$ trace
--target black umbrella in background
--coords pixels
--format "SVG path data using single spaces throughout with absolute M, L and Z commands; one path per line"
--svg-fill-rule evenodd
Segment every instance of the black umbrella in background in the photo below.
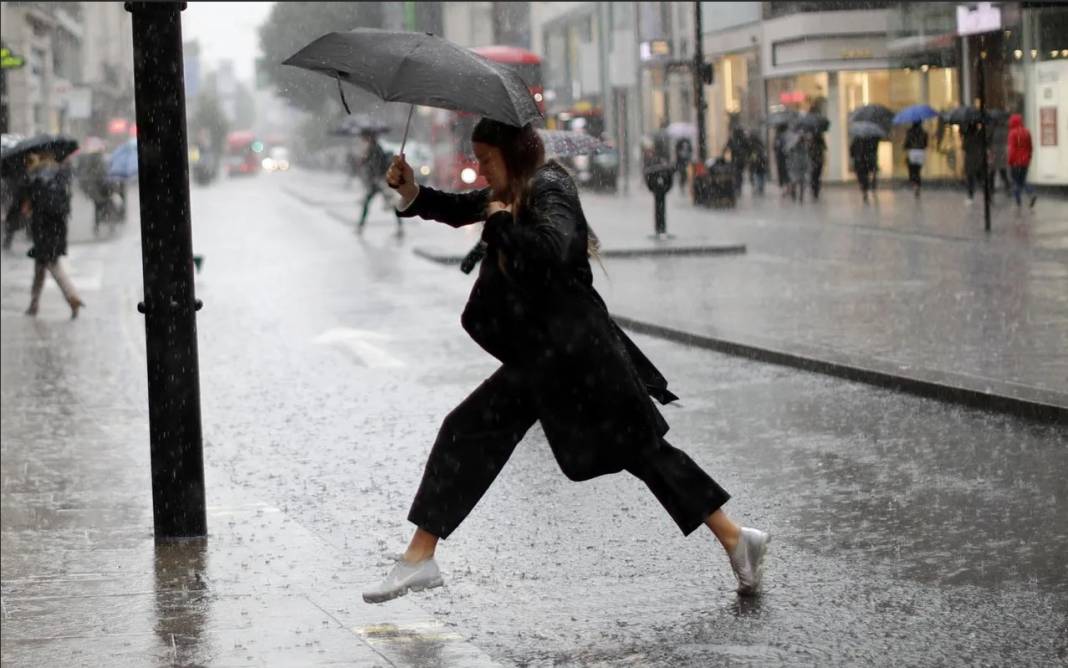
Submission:
M 868 121 L 858 121 L 849 124 L 848 133 L 851 138 L 870 138 L 885 139 L 888 133 L 881 125 Z
M 33 137 L 20 141 L 0 156 L 0 171 L 5 177 L 13 174 L 24 168 L 26 159 L 31 153 L 41 153 L 52 156 L 57 162 L 61 162 L 77 150 L 79 145 L 75 139 L 65 135 L 40 134 Z
M 959 106 L 959 107 L 943 113 L 941 118 L 947 123 L 953 125 L 967 125 L 979 123 L 982 117 L 981 111 L 977 108 L 969 106 Z
M 797 119 L 797 124 L 801 129 L 812 132 L 820 133 L 825 132 L 829 129 L 830 123 L 828 119 L 822 115 L 810 113 L 800 115 Z
M 402 153 L 415 104 L 481 115 L 514 126 L 520 126 L 540 120 L 541 115 L 527 86 L 515 71 L 440 37 L 425 33 L 359 28 L 348 32 L 335 32 L 324 35 L 306 46 L 282 63 L 317 72 L 337 79 L 343 103 L 348 111 L 341 86 L 343 80 L 371 92 L 385 101 L 407 102 L 412 105 L 401 146 Z
M 885 106 L 877 104 L 869 104 L 856 109 L 850 114 L 849 119 L 850 123 L 861 122 L 873 123 L 881 127 L 889 134 L 894 116 L 894 112 Z

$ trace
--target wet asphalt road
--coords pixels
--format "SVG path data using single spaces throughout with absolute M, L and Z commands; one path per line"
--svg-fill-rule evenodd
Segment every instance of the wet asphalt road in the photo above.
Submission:
M 401 549 L 411 531 L 404 518 L 440 419 L 495 366 L 459 328 L 458 318 L 471 278 L 412 256 L 409 249 L 427 223 L 412 224 L 404 241 L 392 238 L 392 220 L 378 208 L 362 240 L 340 223 L 279 190 L 276 175 L 194 190 L 194 247 L 207 258 L 198 282 L 202 399 L 209 502 L 261 508 L 259 514 L 212 517 L 209 557 L 192 567 L 207 595 L 160 605 L 160 577 L 149 557 L 122 564 L 125 576 L 157 592 L 155 605 L 93 611 L 98 590 L 79 582 L 74 588 L 87 615 L 114 615 L 120 628 L 143 618 L 167 657 L 162 626 L 180 629 L 182 665 L 291 665 L 329 658 L 342 664 L 449 665 L 432 640 L 417 638 L 403 650 L 365 655 L 367 635 L 328 637 L 316 648 L 288 647 L 283 664 L 269 649 L 228 647 L 234 600 L 251 594 L 268 602 L 251 612 L 251 625 L 292 631 L 271 587 L 315 584 L 322 598 L 311 601 L 339 619 L 373 616 L 383 622 L 421 610 L 438 624 L 438 636 L 460 636 L 490 660 L 506 665 L 1056 665 L 1068 659 L 1068 454 L 1063 427 L 1036 424 L 638 337 L 683 400 L 666 410 L 672 443 L 688 452 L 735 496 L 726 508 L 738 521 L 772 531 L 765 595 L 751 601 L 737 599 L 726 558 L 705 532 L 684 539 L 642 484 L 622 474 L 579 484 L 564 479 L 535 428 L 472 516 L 438 551 L 447 587 L 368 610 L 358 592 L 386 570 L 383 554 Z M 134 307 L 140 296 L 139 246 L 134 233 L 79 249 L 69 260 L 91 306 L 71 324 L 51 287 L 38 322 L 23 319 L 26 261 L 3 258 L 4 662 L 13 665 L 47 665 L 77 632 L 47 610 L 73 606 L 34 575 L 114 570 L 124 540 L 143 545 L 150 528 L 142 328 Z M 70 553 L 83 532 L 101 547 L 89 563 L 49 558 Z M 52 642 L 19 642 L 46 619 L 53 619 Z M 626 260 L 614 260 L 608 271 L 626 272 Z

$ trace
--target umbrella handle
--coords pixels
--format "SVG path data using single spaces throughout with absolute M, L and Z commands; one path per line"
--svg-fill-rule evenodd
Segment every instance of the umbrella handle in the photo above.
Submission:
M 400 150 L 401 157 L 404 155 L 404 150 L 408 134 L 413 111 L 414 111 L 414 104 L 411 104 L 410 107 Z

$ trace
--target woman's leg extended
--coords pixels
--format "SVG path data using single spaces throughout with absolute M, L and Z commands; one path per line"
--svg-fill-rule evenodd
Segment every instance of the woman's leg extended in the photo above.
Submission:
M 703 524 L 707 524 L 710 516 L 718 513 L 725 518 L 720 508 L 731 496 L 720 486 L 685 453 L 662 440 L 659 448 L 636 459 L 626 470 L 643 480 L 684 534 L 688 535 Z
M 407 518 L 418 527 L 404 559 L 416 561 L 432 557 L 438 538 L 447 538 L 472 510 L 504 466 L 519 442 L 536 420 L 537 415 L 522 372 L 503 365 L 445 418 L 429 456 L 421 483 Z
M 42 293 L 48 267 L 46 262 L 39 261 L 35 261 L 34 266 L 34 273 L 31 291 L 31 301 L 26 313 L 34 317 L 38 313 L 40 297 Z

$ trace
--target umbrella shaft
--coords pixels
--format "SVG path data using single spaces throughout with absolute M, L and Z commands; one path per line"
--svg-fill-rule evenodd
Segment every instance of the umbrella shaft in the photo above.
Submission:
M 411 104 L 410 107 L 400 150 L 401 155 L 403 156 L 410 125 L 411 120 L 414 109 L 414 104 Z

